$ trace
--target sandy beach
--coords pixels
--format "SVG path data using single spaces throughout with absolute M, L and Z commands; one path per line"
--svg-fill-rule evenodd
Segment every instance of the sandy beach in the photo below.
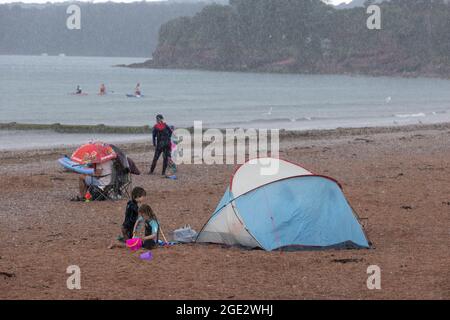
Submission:
M 85 203 L 68 201 L 77 193 L 77 175 L 63 171 L 56 161 L 61 154 L 70 154 L 73 149 L 50 149 L 0 152 L 0 174 L 2 182 L 0 205 L 0 299 L 302 299 L 450 299 L 449 239 L 450 189 L 450 124 L 388 128 L 347 129 L 286 134 L 281 139 L 281 157 L 301 164 L 314 172 L 336 178 L 342 184 L 346 197 L 358 213 L 373 247 L 369 250 L 282 252 L 251 251 L 214 245 L 180 245 L 153 250 L 153 261 L 142 261 L 137 254 L 124 249 L 107 250 L 107 246 L 120 232 L 126 201 Z M 147 201 L 155 210 L 166 234 L 188 223 L 198 232 L 213 212 L 225 189 L 235 165 L 180 165 L 178 181 L 148 175 L 134 176 L 133 185 L 147 189 Z M 149 143 L 124 146 L 129 155 L 144 173 L 148 171 L 153 152 Z M 367 268 L 370 264 L 381 267 L 381 290 L 367 290 Z M 66 267 L 77 264 L 81 269 L 81 290 L 68 290 Z

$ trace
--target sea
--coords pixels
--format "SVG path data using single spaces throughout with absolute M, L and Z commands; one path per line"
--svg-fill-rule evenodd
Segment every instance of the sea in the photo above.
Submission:
M 189 70 L 153 69 L 136 69 L 117 67 L 117 65 L 141 62 L 146 58 L 89 57 L 55 56 L 0 56 L 0 123 L 37 124 L 97 125 L 129 127 L 153 125 L 156 114 L 163 114 L 168 123 L 177 127 L 192 127 L 195 121 L 202 121 L 203 128 L 244 128 L 302 130 L 356 127 L 396 126 L 409 124 L 450 122 L 450 81 L 441 79 L 334 75 L 313 75 L 217 72 Z M 91 140 L 101 140 L 114 142 L 141 141 L 150 139 L 150 135 L 140 134 L 61 133 L 50 130 L 35 130 L 31 126 L 30 130 L 0 130 L 0 150 L 54 147 L 79 144 Z M 126 97 L 132 94 L 137 83 L 141 85 L 142 97 Z M 106 86 L 107 94 L 103 96 L 97 94 L 102 83 Z M 80 85 L 85 95 L 74 95 L 76 85 Z

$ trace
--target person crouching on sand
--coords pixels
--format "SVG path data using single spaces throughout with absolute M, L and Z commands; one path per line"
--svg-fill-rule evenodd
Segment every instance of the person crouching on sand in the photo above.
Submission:
M 123 243 L 129 239 L 133 238 L 133 233 L 136 222 L 138 220 L 139 210 L 139 205 L 141 205 L 145 199 L 146 195 L 146 191 L 140 187 L 135 187 L 132 191 L 131 195 L 132 199 L 128 202 L 126 208 L 124 221 L 122 225 L 121 232 L 122 230 L 122 236 L 117 238 L 120 244 L 111 243 L 108 248 L 111 249 L 117 247 L 123 247 Z
M 159 222 L 154 212 L 150 206 L 144 203 L 139 209 L 139 217 L 135 225 L 133 232 L 133 238 L 141 238 L 143 242 L 143 248 L 150 250 L 155 248 L 158 246 L 159 236 Z M 144 225 L 144 233 L 142 236 L 142 228 Z
M 146 195 L 146 191 L 140 187 L 135 187 L 132 191 L 132 198 L 127 204 L 124 221 L 122 227 L 122 234 L 125 241 L 133 237 L 133 233 L 134 227 L 138 218 L 139 205 L 141 205 L 145 199 Z

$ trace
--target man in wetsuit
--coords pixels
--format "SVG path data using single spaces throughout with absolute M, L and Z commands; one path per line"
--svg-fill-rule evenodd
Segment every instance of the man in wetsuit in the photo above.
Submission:
M 168 165 L 168 161 L 171 154 L 171 140 L 172 131 L 169 126 L 165 123 L 162 115 L 158 115 L 156 118 L 157 123 L 153 128 L 152 132 L 153 144 L 155 148 L 154 156 L 149 174 L 153 174 L 158 160 L 161 154 L 163 155 L 163 164 L 162 175 L 166 176 L 166 170 Z

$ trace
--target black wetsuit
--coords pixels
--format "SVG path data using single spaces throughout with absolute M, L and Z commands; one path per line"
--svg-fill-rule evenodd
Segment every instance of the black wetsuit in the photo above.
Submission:
M 163 165 L 162 174 L 165 175 L 168 164 L 168 160 L 171 154 L 171 145 L 170 141 L 172 133 L 172 131 L 166 123 L 162 122 L 157 124 L 153 128 L 152 134 L 153 140 L 153 144 L 155 147 L 155 152 L 153 160 L 151 166 L 150 173 L 154 172 L 157 162 L 162 153 L 163 156 Z
M 155 220 L 158 226 L 157 228 L 156 239 L 149 240 L 145 240 L 143 243 L 143 248 L 148 249 L 153 249 L 157 247 L 158 246 L 159 234 L 159 222 L 156 220 Z M 150 221 L 152 220 L 146 220 L 145 223 L 145 236 L 149 236 L 153 234 L 151 224 L 150 226 Z
M 138 218 L 138 205 L 136 201 L 130 200 L 127 204 L 125 215 L 125 218 L 122 226 L 124 231 L 124 236 L 127 236 L 130 240 L 133 236 L 133 232 L 135 224 Z

